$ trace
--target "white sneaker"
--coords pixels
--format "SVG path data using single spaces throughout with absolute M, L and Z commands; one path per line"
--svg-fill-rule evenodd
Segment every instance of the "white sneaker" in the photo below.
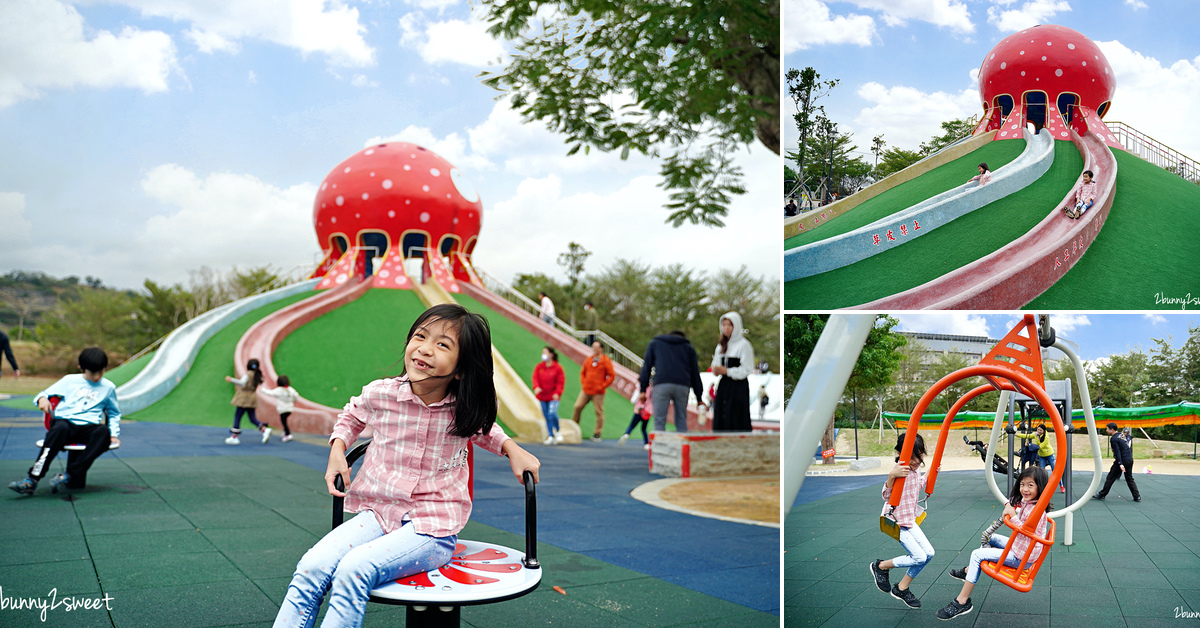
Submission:
M 619 438 L 618 442 L 618 446 L 624 446 L 627 441 L 629 437 L 629 434 L 624 434 Z
M 225 440 L 226 445 L 240 445 L 240 438 L 232 435 Z
M 555 444 L 555 440 L 553 436 L 549 436 L 543 441 L 543 445 L 547 445 L 547 446 Z
M 561 432 L 562 431 L 556 431 L 554 436 L 556 444 L 557 443 L 562 443 L 564 442 L 564 438 Z
M 267 427 L 262 430 L 262 441 L 261 439 L 262 444 L 266 444 L 269 440 L 270 436 L 272 432 L 272 428 Z
M 281 439 L 281 442 L 287 442 L 293 439 L 293 435 L 289 434 L 285 434 Z
M 645 443 L 643 449 L 646 451 L 650 451 L 651 449 L 651 448 L 650 444 L 647 443 L 646 445 Z

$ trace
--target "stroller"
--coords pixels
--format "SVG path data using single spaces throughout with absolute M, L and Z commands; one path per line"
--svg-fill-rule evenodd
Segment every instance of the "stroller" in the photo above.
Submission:
M 993 454 L 992 467 L 993 472 L 1007 476 L 1010 472 L 1008 462 L 997 454 Z M 986 453 L 986 444 L 981 441 L 970 441 L 965 434 L 963 437 L 964 443 L 973 448 L 976 452 L 980 454 L 982 461 L 987 462 Z

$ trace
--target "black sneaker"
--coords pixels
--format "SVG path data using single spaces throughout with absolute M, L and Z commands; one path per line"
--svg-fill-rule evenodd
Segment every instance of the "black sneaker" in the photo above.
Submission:
M 1097 493 L 1092 496 L 1092 499 L 1094 499 L 1102 501 L 1106 498 L 1102 495 L 1098 493 Z
M 1141 496 L 1133 498 L 1134 503 L 1135 502 L 1141 502 L 1141 498 L 1140 497 Z
M 965 581 L 966 579 L 967 569 L 963 568 L 964 569 L 951 569 L 949 572 L 951 576 L 957 579 Z
M 920 608 L 921 604 L 920 600 L 908 589 L 904 590 L 900 590 L 897 585 L 893 585 L 890 593 L 894 597 L 903 601 L 911 608 Z
M 879 560 L 876 560 L 870 564 L 870 570 L 874 578 L 876 586 L 883 592 L 888 593 L 891 591 L 891 587 L 889 579 L 889 571 L 879 568 L 879 564 L 883 561 Z
M 952 599 L 950 603 L 942 609 L 935 614 L 941 620 L 948 620 L 960 615 L 968 613 L 974 608 L 970 598 L 963 604 L 958 603 L 956 599 Z

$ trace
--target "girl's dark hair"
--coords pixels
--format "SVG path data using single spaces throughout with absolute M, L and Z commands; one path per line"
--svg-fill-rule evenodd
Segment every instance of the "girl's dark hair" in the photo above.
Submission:
M 1089 177 L 1094 178 L 1094 176 L 1095 176 L 1093 172 L 1089 170 L 1085 170 L 1083 173 L 1083 174 L 1087 174 Z
M 290 386 L 290 379 L 285 375 L 280 375 L 277 379 L 277 383 L 278 387 L 286 387 Z
M 87 371 L 96 372 L 100 372 L 106 369 L 108 364 L 108 359 L 106 353 L 100 347 L 91 347 L 83 350 L 80 354 L 78 359 L 78 363 L 81 368 Z
M 259 386 L 263 381 L 263 376 L 260 369 L 260 363 L 258 359 L 250 359 L 247 364 L 247 369 L 254 374 L 252 381 L 254 387 Z
M 489 324 L 483 316 L 470 312 L 458 304 L 440 304 L 430 308 L 420 315 L 410 329 L 406 342 L 420 329 L 436 321 L 445 321 L 458 335 L 458 359 L 454 371 L 445 377 L 449 378 L 447 393 L 455 395 L 454 420 L 447 432 L 460 437 L 466 437 L 490 431 L 495 421 L 497 410 L 496 390 L 493 380 L 493 367 Z
M 915 435 L 915 440 L 912 451 L 912 456 L 923 461 L 926 454 L 926 448 L 923 437 L 919 433 Z M 901 434 L 898 438 L 895 450 L 898 454 L 903 451 L 905 435 Z M 899 455 L 897 455 L 894 461 L 899 462 Z
M 987 164 L 986 162 L 981 162 L 978 166 L 978 167 L 982 168 L 986 171 L 990 171 L 990 169 Z
M 727 351 L 728 343 L 730 338 L 724 335 L 723 331 L 722 331 L 719 343 L 722 353 L 725 353 Z M 725 317 L 721 317 L 720 321 L 728 320 Z
M 1017 476 L 1010 494 L 1009 503 L 1015 507 L 1021 503 L 1022 499 L 1020 491 L 1020 484 L 1023 479 L 1028 478 L 1032 478 L 1036 484 L 1038 489 L 1037 497 L 1040 498 L 1047 485 L 1049 480 L 1049 476 L 1043 468 L 1036 466 L 1029 466 Z M 1046 509 L 1049 510 L 1049 504 Z
M 547 345 L 544 348 L 551 356 L 553 362 L 558 363 L 558 355 L 556 351 L 553 347 Z

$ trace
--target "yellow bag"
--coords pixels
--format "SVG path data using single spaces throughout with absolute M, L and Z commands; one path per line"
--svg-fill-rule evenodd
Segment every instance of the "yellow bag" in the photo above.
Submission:
M 880 531 L 898 541 L 901 528 L 898 523 L 887 515 L 880 515 Z M 919 526 L 925 519 L 928 512 L 924 511 L 915 519 L 915 523 Z

